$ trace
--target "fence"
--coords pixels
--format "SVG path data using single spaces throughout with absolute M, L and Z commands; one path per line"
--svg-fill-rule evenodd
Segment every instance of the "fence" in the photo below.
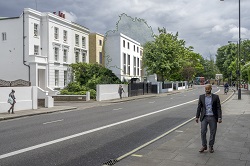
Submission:
M 140 83 L 130 83 L 128 86 L 128 95 L 129 97 L 134 96 L 143 95 L 152 93 L 152 89 L 154 93 L 155 91 L 155 87 L 150 83 L 142 82 L 138 82 Z

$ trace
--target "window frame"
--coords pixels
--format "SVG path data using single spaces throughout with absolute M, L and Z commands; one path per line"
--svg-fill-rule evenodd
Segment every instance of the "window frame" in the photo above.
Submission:
M 67 79 L 68 71 L 66 70 L 64 70 L 64 86 L 68 85 L 67 84 Z
M 82 53 L 82 62 L 86 62 L 86 54 L 87 54 L 84 50 Z
M 75 63 L 78 63 L 80 60 L 80 56 L 78 55 L 80 55 L 79 51 L 76 51 L 75 54 Z
M 6 32 L 2 32 L 2 41 L 6 41 L 7 39 L 7 33 Z
M 58 87 L 59 85 L 59 70 L 55 70 L 55 87 Z
M 69 31 L 63 30 L 63 41 L 66 42 L 67 42 L 68 36 L 68 32 Z
M 130 75 L 130 57 L 131 57 L 128 53 L 127 55 L 127 74 Z
M 39 45 L 34 45 L 34 55 L 39 55 Z
M 78 46 L 79 46 L 79 35 L 77 34 L 75 34 L 75 45 Z
M 59 47 L 55 47 L 54 50 L 54 61 L 57 62 L 59 61 Z M 55 51 L 58 50 L 57 52 Z
M 67 63 L 68 59 L 68 49 L 63 49 L 63 63 Z M 65 53 L 66 53 L 66 54 L 65 55 Z
M 126 75 L 126 53 L 123 53 L 123 74 Z
M 58 27 L 54 27 L 54 38 L 55 40 L 59 40 L 59 28 Z
M 86 37 L 82 36 L 82 48 L 86 48 Z
M 38 30 L 39 26 L 38 28 L 39 25 L 35 23 L 34 24 L 34 37 L 40 36 L 38 34 Z

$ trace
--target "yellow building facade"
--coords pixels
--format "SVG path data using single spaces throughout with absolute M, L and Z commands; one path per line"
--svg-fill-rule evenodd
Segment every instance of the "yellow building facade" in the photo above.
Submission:
M 101 65 L 105 66 L 104 51 L 103 49 L 104 41 L 104 35 L 97 33 L 90 33 L 89 36 L 89 63 L 94 63 L 103 64 Z

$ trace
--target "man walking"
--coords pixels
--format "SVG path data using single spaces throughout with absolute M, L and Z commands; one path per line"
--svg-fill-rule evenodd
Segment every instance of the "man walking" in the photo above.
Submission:
M 215 137 L 217 128 L 217 122 L 220 123 L 222 122 L 222 114 L 220 100 L 218 95 L 214 94 L 211 93 L 212 87 L 212 85 L 210 84 L 206 84 L 205 87 L 205 94 L 200 95 L 199 98 L 196 116 L 196 122 L 198 123 L 200 117 L 201 125 L 201 134 L 202 148 L 198 151 L 201 152 L 205 152 L 203 151 L 207 150 L 207 140 L 206 136 L 207 130 L 207 126 L 209 125 L 210 132 L 209 147 L 209 152 L 212 153 L 214 152 L 213 146 L 215 141 Z
M 122 98 L 122 93 L 124 92 L 125 93 L 124 89 L 123 89 L 122 85 L 119 85 L 118 92 L 121 100 Z

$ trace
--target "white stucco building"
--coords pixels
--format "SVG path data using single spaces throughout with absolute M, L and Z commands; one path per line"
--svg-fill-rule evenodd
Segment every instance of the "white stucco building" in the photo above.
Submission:
M 30 81 L 32 86 L 38 86 L 40 91 L 46 91 L 53 93 L 55 89 L 61 89 L 67 84 L 69 77 L 69 70 L 68 66 L 72 63 L 79 62 L 89 62 L 89 53 L 88 49 L 89 39 L 89 29 L 65 19 L 65 15 L 61 12 L 57 13 L 43 13 L 26 7 L 20 17 L 0 18 L 0 32 L 1 36 L 0 45 L 0 79 L 11 81 L 19 79 Z
M 106 68 L 111 69 L 115 75 L 122 81 L 126 80 L 127 81 L 131 80 L 131 78 L 138 78 L 142 81 L 141 75 L 142 77 L 142 48 L 140 44 L 140 43 L 125 35 L 121 33 L 115 33 L 107 35 L 105 43 L 105 64 Z

